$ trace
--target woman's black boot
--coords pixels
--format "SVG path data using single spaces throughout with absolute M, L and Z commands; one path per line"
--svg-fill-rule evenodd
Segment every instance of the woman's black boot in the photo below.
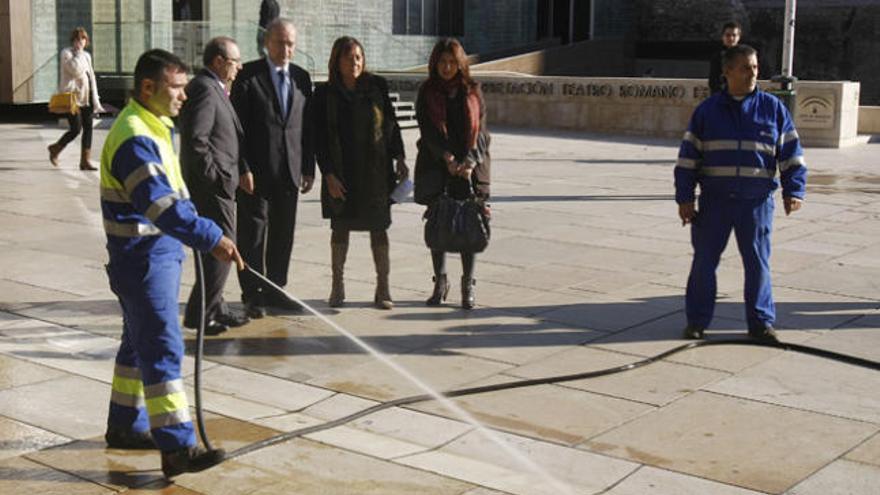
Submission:
M 432 295 L 425 303 L 429 306 L 435 306 L 439 305 L 446 300 L 449 290 L 449 286 L 446 274 L 441 274 L 433 277 L 434 287 Z
M 463 276 L 461 280 L 462 302 L 462 309 L 473 309 L 475 302 L 475 292 L 474 288 L 475 284 L 475 279 Z

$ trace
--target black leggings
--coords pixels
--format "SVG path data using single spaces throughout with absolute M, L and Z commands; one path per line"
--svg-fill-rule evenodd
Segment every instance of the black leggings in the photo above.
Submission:
M 91 149 L 92 143 L 93 117 L 93 106 L 80 107 L 78 114 L 67 115 L 69 126 L 68 131 L 60 138 L 59 143 L 62 147 L 65 146 L 75 139 L 82 130 L 82 149 Z
M 442 251 L 433 251 L 432 249 L 431 253 L 434 272 L 435 276 L 438 276 L 446 274 L 446 253 Z M 469 252 L 471 253 L 461 253 L 462 266 L 463 272 L 462 276 L 466 279 L 472 279 L 473 277 L 475 265 L 475 253 Z

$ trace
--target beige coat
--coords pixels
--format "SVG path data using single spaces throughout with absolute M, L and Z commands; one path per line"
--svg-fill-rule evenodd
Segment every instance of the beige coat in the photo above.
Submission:
M 78 105 L 84 106 L 91 102 L 95 112 L 100 112 L 104 110 L 100 102 L 91 56 L 86 50 L 76 52 L 69 47 L 62 50 L 60 55 L 61 73 L 59 92 L 74 92 Z M 91 88 L 91 100 L 87 92 Z

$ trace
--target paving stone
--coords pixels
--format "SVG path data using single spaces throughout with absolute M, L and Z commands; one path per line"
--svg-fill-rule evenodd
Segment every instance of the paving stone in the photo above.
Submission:
M 574 445 L 653 410 L 649 405 L 581 391 L 554 385 L 540 385 L 536 386 L 470 395 L 453 400 L 480 422 L 497 429 L 566 445 Z M 438 402 L 426 402 L 412 407 L 457 419 L 454 414 Z M 485 385 L 503 380 L 496 377 L 489 383 L 480 382 L 475 385 Z M 512 376 L 503 381 L 517 381 Z
M 42 366 L 29 363 L 26 361 L 7 356 L 0 355 L 0 389 L 14 388 L 19 386 L 43 381 L 59 377 L 63 375 L 61 372 Z
M 340 495 L 379 494 L 383 495 L 420 493 L 429 494 L 451 494 L 462 493 L 473 487 L 465 483 L 418 470 L 329 447 L 307 440 L 300 439 L 261 450 L 236 459 L 233 464 L 226 463 L 213 470 L 181 477 L 178 483 L 187 488 L 206 493 L 250 493 L 257 486 L 265 493 L 293 493 L 305 495 L 314 495 L 331 493 Z M 227 475 L 225 471 L 234 467 L 240 475 L 233 472 Z
M 758 492 L 682 474 L 649 466 L 644 466 L 605 493 L 609 495 L 702 495 L 706 494 L 719 495 L 758 495 L 764 492 Z
M 110 394 L 109 386 L 82 377 L 70 376 L 0 391 L 0 414 L 71 438 L 88 438 L 104 433 Z
M 0 459 L 18 456 L 33 451 L 69 442 L 70 439 L 27 424 L 0 416 Z
M 666 362 L 658 362 L 650 365 L 607 376 L 561 383 L 565 387 L 589 391 L 609 396 L 660 406 L 664 405 L 698 389 L 725 378 L 730 375 L 721 372 Z M 619 367 L 641 360 L 632 356 L 588 347 L 577 347 L 509 371 L 509 374 L 526 378 L 541 378 L 576 374 Z
M 439 391 L 451 389 L 476 380 L 499 373 L 509 368 L 509 365 L 463 356 L 420 355 L 389 356 L 391 360 L 433 389 Z M 426 393 L 427 391 L 420 388 L 384 363 L 374 360 L 353 368 L 340 370 L 334 374 L 311 381 L 309 383 L 337 391 L 372 399 L 384 400 Z
M 114 495 L 115 491 L 67 473 L 53 469 L 23 458 L 13 458 L 11 459 L 0 460 L 0 493 L 7 494 L 31 493 L 45 495 Z
M 880 376 L 876 371 L 806 355 L 786 354 L 765 362 L 707 387 L 714 392 L 776 404 L 880 424 L 880 397 L 875 393 L 880 387 Z
M 850 449 L 877 431 L 878 426 L 835 417 L 703 392 L 696 392 L 663 408 L 586 442 L 582 448 L 757 491 L 781 493 Z
M 396 462 L 472 482 L 488 488 L 516 494 L 552 494 L 569 493 L 596 493 L 609 487 L 633 471 L 638 465 L 626 461 L 614 459 L 503 433 L 495 433 L 497 440 L 510 448 L 504 448 L 486 438 L 482 432 L 474 431 L 435 451 L 401 458 Z
M 880 483 L 880 467 L 841 460 L 832 463 L 786 492 L 786 495 L 833 495 L 866 494 L 876 491 Z
M 216 366 L 204 372 L 202 379 L 203 389 L 217 392 L 259 403 L 269 405 L 282 410 L 293 411 L 303 409 L 334 394 L 330 391 L 296 383 L 270 376 L 260 374 L 226 366 Z
M 878 434 L 857 447 L 847 454 L 845 458 L 855 461 L 874 465 L 880 467 L 880 434 Z

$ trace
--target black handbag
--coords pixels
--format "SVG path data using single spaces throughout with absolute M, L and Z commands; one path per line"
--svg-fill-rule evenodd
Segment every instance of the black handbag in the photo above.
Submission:
M 424 236 L 427 247 L 434 251 L 466 253 L 478 253 L 484 251 L 489 242 L 490 232 L 489 219 L 485 212 L 484 206 L 475 196 L 471 189 L 471 196 L 462 200 L 453 199 L 445 192 L 429 205 L 423 216 L 426 221 L 424 229 Z

